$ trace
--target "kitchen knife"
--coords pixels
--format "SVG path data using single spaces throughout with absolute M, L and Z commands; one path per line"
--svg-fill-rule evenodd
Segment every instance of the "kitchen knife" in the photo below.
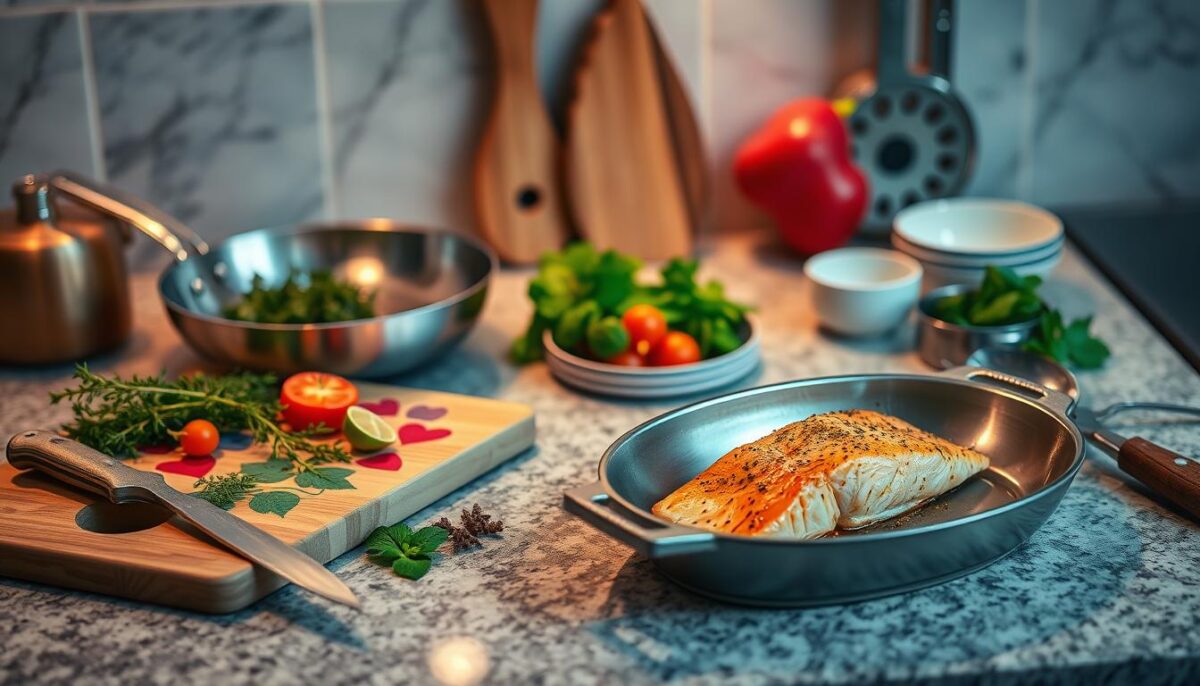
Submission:
M 1072 413 L 1072 417 L 1081 432 L 1103 450 L 1115 458 L 1120 469 L 1140 481 L 1152 490 L 1194 516 L 1200 518 L 1200 461 L 1180 455 L 1140 437 L 1127 439 L 1105 427 L 1092 409 L 1077 406 Z
M 79 443 L 47 431 L 32 430 L 18 433 L 8 441 L 7 459 L 16 469 L 36 469 L 67 483 L 103 496 L 114 503 L 145 502 L 160 504 L 243 557 L 300 586 L 326 598 L 359 609 L 358 600 L 350 589 L 319 563 L 276 538 L 206 501 L 180 492 L 168 486 L 161 475 L 134 469 L 123 464 L 118 460 Z

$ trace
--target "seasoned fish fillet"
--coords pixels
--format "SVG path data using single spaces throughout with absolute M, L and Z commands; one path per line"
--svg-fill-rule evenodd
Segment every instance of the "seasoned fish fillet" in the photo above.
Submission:
M 815 538 L 839 528 L 859 528 L 900 514 L 955 487 L 990 464 L 986 456 L 923 431 L 895 417 L 868 410 L 855 409 L 816 415 L 786 426 L 761 439 L 732 450 L 699 475 L 653 506 L 652 513 L 677 523 L 741 535 Z

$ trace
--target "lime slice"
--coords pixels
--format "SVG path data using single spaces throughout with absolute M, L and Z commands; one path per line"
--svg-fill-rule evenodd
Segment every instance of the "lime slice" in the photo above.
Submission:
M 380 417 L 369 410 L 358 406 L 351 406 L 347 411 L 342 429 L 346 438 L 354 448 L 363 451 L 371 451 L 383 448 L 397 441 L 397 434 L 393 427 Z

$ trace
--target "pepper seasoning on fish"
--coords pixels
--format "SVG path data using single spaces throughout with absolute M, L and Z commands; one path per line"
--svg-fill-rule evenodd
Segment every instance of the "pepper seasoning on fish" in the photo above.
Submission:
M 816 415 L 783 427 L 758 440 L 732 450 L 699 475 L 654 505 L 652 513 L 677 523 L 733 534 L 812 539 L 836 530 L 859 528 L 905 513 L 954 488 L 989 466 L 988 457 L 922 430 L 896 417 L 868 410 L 854 409 Z

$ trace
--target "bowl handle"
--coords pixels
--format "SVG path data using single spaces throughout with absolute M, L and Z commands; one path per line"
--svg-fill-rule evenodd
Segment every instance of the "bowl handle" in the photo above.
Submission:
M 1045 406 L 1064 415 L 1068 415 L 1075 402 L 1070 396 L 1025 379 L 986 368 L 967 366 L 959 366 L 939 372 L 938 376 L 974 381 L 978 379 L 985 379 L 993 384 L 1008 388 Z
M 627 512 L 605 492 L 601 483 L 595 482 L 564 492 L 564 508 L 603 532 L 651 558 L 712 551 L 716 549 L 717 541 L 713 533 L 701 531 L 688 527 L 657 522 L 651 526 L 645 526 L 629 517 Z

